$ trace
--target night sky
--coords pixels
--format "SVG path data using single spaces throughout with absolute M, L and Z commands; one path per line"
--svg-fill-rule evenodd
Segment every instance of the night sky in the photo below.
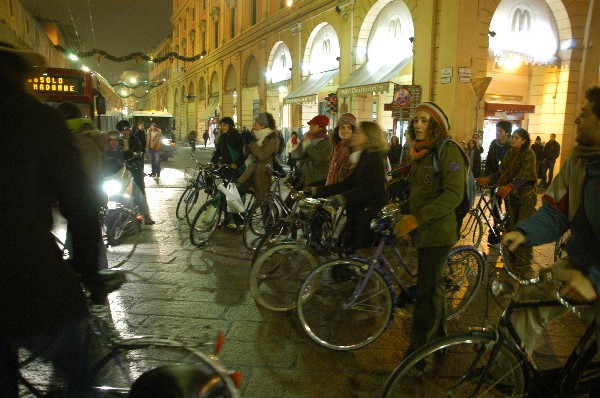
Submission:
M 74 25 L 82 44 L 74 43 L 74 48 L 80 51 L 88 51 L 94 48 L 101 49 L 116 57 L 121 57 L 134 52 L 141 52 L 146 53 L 172 34 L 170 19 L 172 12 L 172 0 L 20 0 L 32 15 L 41 17 L 45 19 L 59 21 L 67 25 Z M 104 58 L 99 64 L 95 56 L 81 60 L 85 65 L 101 74 L 111 83 L 118 81 L 122 72 L 130 70 L 147 71 L 147 62 L 142 60 L 138 63 L 131 61 L 119 63 Z

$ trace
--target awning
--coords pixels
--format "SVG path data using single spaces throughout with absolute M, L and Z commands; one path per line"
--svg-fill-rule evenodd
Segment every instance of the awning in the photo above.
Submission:
M 204 111 L 202 114 L 201 118 L 202 120 L 206 120 L 210 118 L 215 116 L 215 111 L 217 110 L 219 103 L 219 97 L 214 97 L 210 98 L 209 102 Z
M 485 101 L 485 112 L 494 112 L 517 113 L 535 113 L 535 105 L 518 104 L 512 103 L 490 102 Z
M 313 74 L 303 81 L 284 98 L 284 104 L 316 103 L 316 96 L 320 89 L 326 85 L 335 77 L 339 74 L 339 69 Z
M 344 83 L 340 85 L 337 92 L 338 96 L 350 96 L 378 92 L 388 92 L 390 88 L 390 83 L 395 76 L 411 62 L 412 56 L 404 58 L 400 63 L 388 64 L 383 64 L 368 61 L 351 74 L 349 78 Z

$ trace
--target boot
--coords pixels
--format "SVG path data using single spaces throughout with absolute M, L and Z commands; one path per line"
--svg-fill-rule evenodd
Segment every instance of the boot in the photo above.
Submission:
M 155 221 L 151 218 L 149 214 L 142 215 L 145 226 L 146 225 L 154 225 L 155 223 Z

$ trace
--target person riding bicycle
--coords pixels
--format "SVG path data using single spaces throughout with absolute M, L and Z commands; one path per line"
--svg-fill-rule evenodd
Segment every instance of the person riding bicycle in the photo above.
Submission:
M 600 86 L 589 87 L 585 94 L 587 100 L 575 122 L 577 127 L 576 138 L 577 144 L 572 153 L 553 180 L 544 197 L 542 207 L 529 218 L 518 223 L 515 230 L 504 235 L 502 241 L 509 251 L 514 251 L 521 245 L 535 246 L 556 241 L 570 228 L 571 237 L 566 243 L 567 257 L 561 258 L 551 266 L 555 280 L 563 282 L 559 292 L 563 298 L 577 302 L 589 302 L 595 300 L 596 334 L 600 338 L 598 323 L 600 312 L 600 306 L 597 299 L 600 291 L 600 191 L 600 121 Z M 517 331 L 522 338 L 524 346 L 530 351 L 534 348 L 536 339 L 550 318 L 556 317 L 567 309 L 555 307 L 544 308 L 522 310 L 515 313 L 512 319 Z M 552 294 L 533 287 L 526 286 L 521 290 L 523 299 L 532 298 L 540 299 Z
M 230 166 L 223 171 L 223 177 L 229 180 L 234 181 L 240 177 L 246 169 L 245 163 L 246 157 L 244 154 L 244 142 L 240 133 L 235 127 L 235 123 L 231 117 L 223 117 L 220 121 L 220 126 L 221 136 L 215 147 L 215 151 L 210 161 L 211 165 L 221 164 Z M 239 215 L 231 217 L 232 213 L 225 211 L 224 218 L 222 225 L 235 227 L 243 225 L 243 221 Z
M 0 238 L 3 243 L 0 247 L 0 367 L 0 396 L 4 398 L 18 398 L 19 348 L 25 348 L 52 362 L 55 370 L 64 376 L 69 385 L 68 397 L 89 397 L 92 393 L 92 382 L 89 355 L 90 342 L 93 337 L 88 322 L 88 308 L 81 282 L 92 292 L 92 298 L 97 302 L 103 301 L 106 293 L 98 273 L 98 251 L 101 238 L 98 212 L 94 190 L 87 177 L 72 135 L 58 111 L 41 103 L 25 88 L 27 79 L 34 71 L 33 65 L 46 66 L 42 56 L 34 52 L 17 48 L 19 42 L 15 33 L 5 21 L 0 23 L 0 85 L 3 94 L 0 98 L 0 129 L 3 133 L 4 144 L 0 152 L 0 199 L 2 203 L 0 210 Z M 71 266 L 65 261 L 52 233 L 52 206 L 55 202 L 73 230 L 73 254 Z

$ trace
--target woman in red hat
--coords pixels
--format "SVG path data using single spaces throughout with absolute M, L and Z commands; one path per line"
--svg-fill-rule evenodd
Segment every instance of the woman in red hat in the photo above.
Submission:
M 302 162 L 303 186 L 321 186 L 325 185 L 329 168 L 329 163 L 332 150 L 332 144 L 328 137 L 326 128 L 329 124 L 329 118 L 324 115 L 317 115 L 308 122 L 309 127 L 309 131 L 304 137 L 301 143 L 291 155 Z

